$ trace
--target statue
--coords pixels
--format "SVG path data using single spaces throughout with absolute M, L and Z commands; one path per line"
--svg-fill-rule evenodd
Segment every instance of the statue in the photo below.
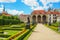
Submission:
M 28 16 L 27 19 L 26 29 L 30 29 L 30 20 Z

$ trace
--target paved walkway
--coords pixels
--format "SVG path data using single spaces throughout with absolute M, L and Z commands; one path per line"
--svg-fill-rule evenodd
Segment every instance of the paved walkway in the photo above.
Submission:
M 38 24 L 37 26 L 32 33 L 28 40 L 60 40 L 60 34 L 59 34 L 52 30 L 46 27 L 42 24 Z

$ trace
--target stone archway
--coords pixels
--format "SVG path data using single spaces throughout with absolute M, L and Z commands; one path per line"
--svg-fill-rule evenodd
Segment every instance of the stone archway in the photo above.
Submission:
M 37 22 L 40 23 L 41 23 L 41 16 L 39 14 L 37 17 Z
M 45 23 L 46 23 L 46 15 L 43 15 L 42 18 L 42 22 Z
M 32 17 L 32 22 L 36 23 L 36 16 L 34 14 Z

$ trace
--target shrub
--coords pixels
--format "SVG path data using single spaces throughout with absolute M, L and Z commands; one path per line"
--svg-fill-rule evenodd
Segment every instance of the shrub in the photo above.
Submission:
M 23 30 L 20 28 L 4 28 L 6 29 L 2 29 L 5 30 Z
M 50 25 L 57 27 L 59 26 L 59 22 L 57 22 Z
M 23 40 L 31 31 L 35 28 L 36 24 L 29 30 L 25 30 L 27 31 L 21 36 L 16 40 Z
M 2 15 L 0 19 L 0 25 L 8 25 L 13 24 L 17 24 L 24 23 L 21 21 L 20 23 L 20 19 L 19 21 L 18 17 L 14 16 L 6 16 Z
M 7 38 L 11 35 L 0 34 L 0 37 Z

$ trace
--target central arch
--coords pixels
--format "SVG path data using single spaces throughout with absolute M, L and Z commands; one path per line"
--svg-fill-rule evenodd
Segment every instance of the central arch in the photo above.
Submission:
M 36 23 L 36 16 L 34 14 L 32 17 L 32 22 Z
M 41 22 L 46 23 L 46 15 L 43 15 L 42 18 L 43 21 Z
M 37 19 L 38 23 L 41 23 L 41 16 L 39 15 L 38 14 Z

